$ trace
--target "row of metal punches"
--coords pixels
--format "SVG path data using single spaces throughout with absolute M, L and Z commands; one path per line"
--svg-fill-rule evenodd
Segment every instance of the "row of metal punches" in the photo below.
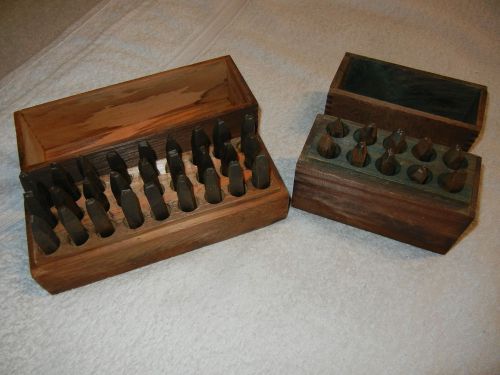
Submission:
M 343 157 L 342 163 L 361 169 L 365 168 L 384 176 L 397 176 L 404 170 L 403 178 L 417 185 L 424 185 L 437 182 L 437 185 L 441 191 L 454 194 L 462 191 L 466 185 L 469 164 L 468 159 L 474 156 L 466 153 L 459 145 L 449 148 L 439 145 L 435 145 L 429 137 L 418 139 L 409 138 L 401 128 L 392 132 L 381 131 L 373 124 L 357 126 L 350 122 L 337 118 L 328 122 L 317 138 L 316 151 L 322 158 L 332 160 Z
M 247 115 L 242 125 L 240 138 L 233 138 L 224 121 L 218 120 L 214 127 L 211 140 L 201 126 L 194 128 L 191 135 L 191 151 L 184 151 L 174 138 L 167 135 L 165 144 L 166 158 L 158 161 L 157 154 L 147 141 L 138 142 L 138 165 L 130 168 L 116 150 L 109 150 L 106 155 L 110 170 L 109 175 L 100 175 L 88 157 L 80 156 L 76 162 L 83 181 L 76 183 L 67 170 L 57 163 L 50 164 L 50 185 L 42 182 L 29 173 L 21 172 L 20 178 L 24 191 L 24 203 L 34 241 L 45 255 L 53 254 L 59 249 L 62 243 L 80 246 L 85 244 L 92 236 L 102 238 L 112 237 L 119 225 L 129 231 L 136 230 L 144 225 L 146 219 L 158 222 L 167 221 L 173 212 L 193 212 L 203 205 L 216 205 L 234 197 L 242 197 L 251 191 L 267 189 L 272 182 L 269 157 L 265 151 L 257 134 L 255 120 L 252 115 Z

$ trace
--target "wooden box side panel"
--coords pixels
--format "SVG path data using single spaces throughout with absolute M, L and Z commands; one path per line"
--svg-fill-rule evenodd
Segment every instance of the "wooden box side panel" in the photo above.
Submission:
M 384 191 L 384 187 L 364 182 L 360 182 L 330 173 L 317 170 L 308 163 L 299 161 L 296 170 L 292 203 L 294 207 L 407 243 L 442 254 L 446 253 L 456 241 L 473 219 L 474 211 L 464 214 L 448 206 L 424 201 L 419 204 L 409 200 L 407 195 Z
M 258 104 L 256 99 L 239 69 L 237 67 L 233 59 L 229 56 L 225 56 L 226 62 L 229 67 L 227 74 L 228 86 L 230 97 L 230 101 L 235 104 L 239 103 L 254 104 Z
M 18 154 L 20 165 L 34 163 L 45 158 L 45 153 L 43 148 L 38 139 L 34 135 L 29 126 L 22 112 L 19 111 L 14 113 L 14 118 L 18 150 Z
M 352 54 L 348 52 L 346 52 L 337 70 L 330 86 L 329 91 L 330 92 L 335 89 L 337 89 L 343 84 L 344 78 L 345 80 L 347 70 L 348 70 L 351 59 Z

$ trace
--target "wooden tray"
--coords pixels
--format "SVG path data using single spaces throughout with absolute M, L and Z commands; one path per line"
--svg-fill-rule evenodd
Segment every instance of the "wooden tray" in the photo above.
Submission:
M 350 53 L 346 53 L 331 84 L 325 108 L 325 114 L 335 116 L 365 124 L 373 122 L 380 128 L 389 130 L 404 129 L 408 135 L 418 138 L 431 137 L 436 143 L 449 146 L 459 144 L 467 151 L 479 134 L 483 125 L 487 94 L 487 87 L 439 75 Z
M 407 137 L 406 141 L 408 146 L 405 152 L 396 155 L 400 165 L 399 173 L 392 176 L 383 175 L 375 168 L 375 162 L 385 151 L 383 140 L 392 133 L 379 129 L 376 143 L 367 147 L 371 162 L 365 168 L 358 168 L 351 165 L 347 159 L 347 154 L 357 143 L 352 135 L 364 125 L 350 121 L 343 120 L 350 132 L 343 138 L 334 138 L 341 151 L 339 155 L 332 159 L 327 159 L 318 154 L 316 147 L 319 139 L 326 131 L 326 126 L 335 121 L 336 117 L 318 114 L 296 166 L 292 205 L 297 208 L 429 250 L 443 254 L 449 250 L 475 217 L 481 162 L 481 158 L 467 153 L 464 167 L 467 172 L 467 179 L 464 187 L 459 193 L 451 193 L 444 190 L 438 185 L 439 175 L 452 171 L 442 162 L 442 156 L 449 148 L 435 143 L 436 158 L 428 163 L 416 160 L 411 151 L 418 139 Z M 433 176 L 431 182 L 421 185 L 412 182 L 407 175 L 408 168 L 414 165 L 424 165 L 431 170 Z

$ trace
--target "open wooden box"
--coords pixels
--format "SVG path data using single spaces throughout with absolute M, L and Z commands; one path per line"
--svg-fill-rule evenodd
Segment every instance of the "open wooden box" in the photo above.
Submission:
M 451 169 L 444 161 L 445 153 L 458 146 L 467 151 L 478 135 L 483 125 L 487 93 L 486 87 L 346 52 L 330 87 L 324 114 L 317 116 L 296 166 L 292 205 L 297 208 L 442 254 L 448 251 L 474 219 L 476 213 L 481 165 L 481 157 L 457 151 L 465 160 L 459 167 Z M 383 175 L 377 166 L 388 148 L 386 141 L 392 134 L 405 134 L 407 147 L 394 155 L 397 167 L 394 175 Z M 321 138 L 334 123 L 343 124 L 348 133 L 337 137 L 324 138 L 336 144 L 338 154 L 328 158 L 318 154 Z M 414 148 L 424 137 L 432 140 L 434 157 L 429 160 L 419 160 L 413 152 Z M 363 146 L 356 134 L 369 124 L 373 124 L 379 129 L 374 141 Z M 366 150 L 368 156 L 364 165 L 353 166 L 349 154 L 356 147 Z M 419 168 L 431 174 L 417 185 L 409 176 Z M 456 185 L 459 180 L 464 184 L 457 192 L 444 191 L 450 188 L 441 182 L 446 179 Z
M 435 143 L 450 146 L 459 144 L 467 151 L 479 134 L 483 125 L 487 93 L 487 88 L 484 86 L 439 75 L 351 53 L 346 53 L 330 86 L 324 113 L 365 124 L 374 123 L 380 128 L 389 130 L 404 129 L 408 135 L 418 138 L 431 136 Z
M 57 293 L 124 272 L 268 225 L 287 216 L 289 203 L 288 192 L 261 138 L 256 134 L 256 141 L 269 163 L 269 184 L 263 188 L 256 188 L 253 183 L 251 170 L 245 164 L 245 156 L 240 149 L 241 128 L 246 115 L 258 120 L 258 104 L 230 56 L 226 56 L 107 87 L 18 111 L 15 116 L 21 170 L 47 185 L 52 183 L 48 164 L 56 162 L 70 172 L 79 190 L 83 190 L 76 158 L 83 155 L 94 164 L 105 186 L 104 193 L 111 205 L 107 214 L 114 228 L 114 233 L 106 238 L 97 234 L 87 212 L 80 221 L 90 236 L 83 245 L 75 245 L 59 220 L 53 230 L 60 242 L 59 248 L 50 255 L 42 251 L 35 241 L 29 221 L 30 216 L 26 210 L 27 241 L 32 277 L 50 293 Z M 237 160 L 242 168 L 245 193 L 241 196 L 233 196 L 228 189 L 229 179 L 220 173 L 220 160 L 213 156 L 213 144 L 208 151 L 220 179 L 221 202 L 215 204 L 208 203 L 205 186 L 199 179 L 197 168 L 193 163 L 190 138 L 195 127 L 200 127 L 211 136 L 214 125 L 220 120 L 224 121 L 231 133 L 231 143 L 237 151 Z M 109 171 L 106 154 L 110 150 L 116 150 L 126 162 L 132 181 L 130 186 L 137 196 L 145 222 L 135 230 L 130 228 L 110 189 Z M 170 215 L 164 220 L 157 220 L 153 214 L 142 187 L 143 181 L 137 167 L 138 159 L 137 143 L 144 140 L 148 141 L 156 153 L 159 180 L 164 191 L 162 195 Z M 191 181 L 197 208 L 187 213 L 179 207 L 177 194 L 172 188 L 172 177 L 170 171 L 165 171 L 166 135 L 173 137 L 183 149 L 182 157 L 186 175 Z M 83 194 L 76 202 L 79 207 L 86 207 Z M 51 208 L 53 214 L 59 213 L 55 208 Z

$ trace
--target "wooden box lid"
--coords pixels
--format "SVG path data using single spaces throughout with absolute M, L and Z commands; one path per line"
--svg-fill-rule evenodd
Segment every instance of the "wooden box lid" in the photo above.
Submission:
M 483 124 L 487 92 L 487 87 L 407 67 L 350 53 L 346 53 L 331 84 L 325 109 L 325 114 L 336 116 L 362 123 L 375 123 L 378 127 L 390 130 L 403 129 L 411 136 L 419 138 L 430 137 L 437 143 L 450 146 L 459 144 L 467 151 L 480 132 Z
M 154 138 L 171 132 L 182 145 L 188 146 L 191 128 L 218 118 L 224 119 L 232 129 L 234 137 L 239 134 L 239 125 L 245 113 L 257 114 L 258 104 L 231 57 L 224 56 L 218 58 L 144 77 L 87 92 L 17 111 L 14 115 L 16 127 L 20 164 L 22 170 L 27 171 L 46 166 L 51 162 L 67 160 L 80 155 L 91 155 L 99 169 L 105 164 L 101 151 L 120 144 L 120 151 L 127 158 L 127 143 L 135 142 L 142 139 L 148 139 L 155 148 Z M 157 149 L 159 156 L 164 155 L 165 151 Z

